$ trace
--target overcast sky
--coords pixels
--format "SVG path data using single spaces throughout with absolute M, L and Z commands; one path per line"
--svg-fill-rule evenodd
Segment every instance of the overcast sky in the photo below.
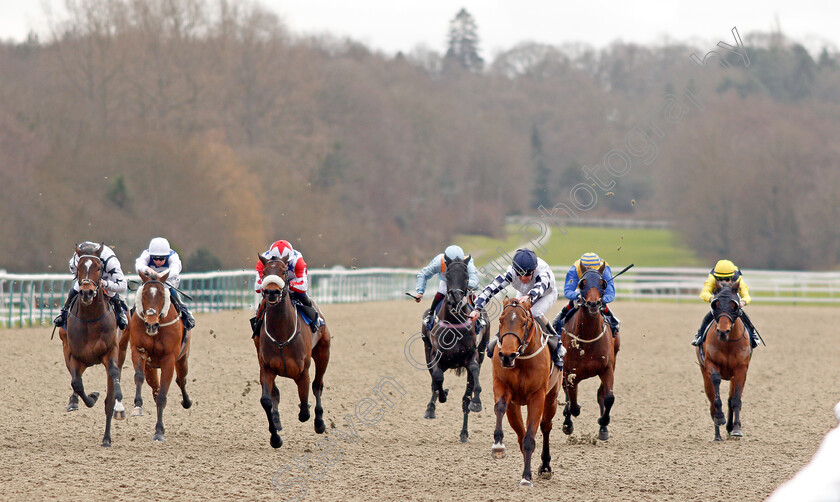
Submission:
M 742 36 L 753 31 L 771 31 L 778 21 L 785 35 L 802 42 L 814 52 L 827 42 L 833 47 L 840 47 L 840 31 L 837 26 L 840 3 L 835 0 L 736 0 L 722 1 L 638 0 L 634 1 L 486 0 L 260 0 L 261 4 L 277 13 L 293 33 L 304 34 L 330 33 L 355 39 L 374 49 L 393 54 L 399 51 L 409 52 L 419 45 L 438 51 L 444 51 L 448 23 L 462 6 L 476 18 L 484 57 L 488 58 L 523 41 L 533 41 L 551 44 L 582 42 L 601 48 L 616 40 L 645 44 L 660 43 L 668 39 L 713 44 L 720 40 L 729 41 L 731 27 L 736 26 Z M 45 34 L 46 27 L 45 4 L 59 14 L 65 0 L 0 0 L 0 39 L 23 40 L 30 29 Z

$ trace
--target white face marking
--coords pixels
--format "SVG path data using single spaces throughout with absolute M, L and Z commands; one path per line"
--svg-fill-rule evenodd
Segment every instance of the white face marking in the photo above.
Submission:
M 151 289 L 150 291 L 150 295 L 153 299 L 156 296 L 157 290 L 158 289 Z
M 515 321 L 517 317 L 515 313 L 512 316 L 511 320 L 514 321 Z
M 85 264 L 87 271 L 88 275 L 90 273 L 90 269 L 92 265 L 92 261 L 88 260 Z

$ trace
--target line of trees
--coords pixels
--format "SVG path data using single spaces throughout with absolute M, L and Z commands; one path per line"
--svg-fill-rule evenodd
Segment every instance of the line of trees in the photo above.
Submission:
M 746 267 L 814 269 L 837 266 L 840 236 L 833 226 L 840 203 L 840 156 L 830 134 L 840 126 L 840 72 L 837 55 L 824 51 L 817 59 L 781 36 L 745 36 L 751 66 L 716 71 L 693 64 L 688 55 L 709 50 L 678 44 L 650 47 L 618 43 L 599 51 L 582 45 L 519 44 L 486 63 L 481 56 L 478 24 L 464 9 L 454 16 L 444 54 L 420 48 L 409 54 L 383 55 L 349 39 L 294 37 L 277 16 L 256 5 L 200 0 L 74 0 L 43 42 L 34 36 L 21 44 L 0 44 L 0 242 L 0 268 L 31 271 L 63 270 L 73 243 L 87 239 L 108 242 L 129 263 L 155 235 L 165 235 L 190 263 L 249 268 L 268 242 L 286 237 L 304 252 L 311 266 L 418 265 L 461 232 L 501 235 L 504 217 L 567 201 L 569 188 L 586 180 L 582 167 L 596 164 L 662 104 L 663 96 L 690 87 L 706 107 L 688 116 L 659 139 L 659 158 L 650 166 L 634 167 L 592 213 L 618 212 L 644 217 L 673 219 L 685 240 L 710 260 L 726 254 Z

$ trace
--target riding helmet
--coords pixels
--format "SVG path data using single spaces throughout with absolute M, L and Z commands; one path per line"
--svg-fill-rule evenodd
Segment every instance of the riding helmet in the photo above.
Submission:
M 537 266 L 537 256 L 533 251 L 526 249 L 518 249 L 515 254 L 513 260 L 513 266 L 518 276 L 522 276 L 527 275 L 535 270 Z

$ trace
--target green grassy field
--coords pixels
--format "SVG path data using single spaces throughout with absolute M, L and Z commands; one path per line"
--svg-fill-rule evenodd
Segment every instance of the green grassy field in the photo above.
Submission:
M 590 251 L 595 252 L 614 266 L 621 266 L 633 263 L 637 266 L 656 267 L 701 266 L 708 265 L 698 259 L 694 252 L 680 243 L 672 231 L 665 229 L 629 229 L 590 227 L 566 227 L 568 233 L 564 234 L 552 227 L 552 235 L 548 241 L 543 240 L 540 244 L 545 247 L 546 253 L 537 253 L 552 266 L 570 265 L 584 253 Z M 534 245 L 528 243 L 528 239 L 520 233 L 520 225 L 513 224 L 506 227 L 507 237 L 503 240 L 477 236 L 464 235 L 456 237 L 456 243 L 476 258 L 477 265 L 483 265 L 500 254 L 495 250 L 499 247 L 512 254 L 518 246 L 524 245 L 535 250 Z

